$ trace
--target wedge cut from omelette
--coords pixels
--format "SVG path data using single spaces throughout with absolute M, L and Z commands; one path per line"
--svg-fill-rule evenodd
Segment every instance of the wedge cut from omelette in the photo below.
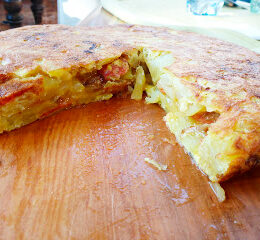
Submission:
M 171 132 L 175 134 L 177 139 L 194 160 L 199 168 L 214 182 L 224 181 L 233 175 L 247 170 L 260 163 L 260 55 L 247 49 L 215 39 L 188 32 L 181 32 L 163 28 L 124 25 L 96 28 L 72 27 L 58 25 L 26 26 L 25 27 L 0 33 L 0 132 L 9 131 L 50 115 L 62 109 L 95 101 L 107 100 L 117 93 L 133 89 L 131 97 L 135 99 L 141 99 L 144 90 L 147 94 L 146 103 L 159 103 L 166 111 L 165 121 Z

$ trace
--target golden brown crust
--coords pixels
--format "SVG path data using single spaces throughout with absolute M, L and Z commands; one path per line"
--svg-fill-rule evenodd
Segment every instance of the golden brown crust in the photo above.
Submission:
M 42 86 L 43 80 L 42 78 L 38 78 L 37 80 L 25 81 L 22 82 L 20 81 L 15 80 L 17 79 L 11 80 L 3 84 L 0 84 L 0 106 L 4 105 L 11 101 L 16 97 L 20 96 L 27 92 L 32 92 L 36 94 L 38 94 L 43 90 L 41 86 Z
M 222 182 L 227 180 L 229 179 L 235 175 L 243 173 L 254 167 L 259 166 L 260 166 L 260 156 L 255 155 L 251 155 L 245 162 L 245 159 L 243 158 L 237 159 L 230 165 L 229 169 L 225 174 L 217 176 L 218 180 L 218 182 Z
M 123 25 L 95 28 L 73 27 L 58 25 L 43 25 L 41 26 L 29 26 L 0 33 L 0 104 L 5 104 L 16 96 L 27 91 L 34 91 L 41 86 L 41 82 L 22 82 L 17 71 L 23 69 L 25 73 L 39 67 L 47 74 L 56 69 L 70 69 L 89 66 L 94 63 L 96 64 L 104 60 L 107 62 L 119 57 L 122 53 L 135 48 L 147 47 L 151 49 L 171 52 L 174 59 L 173 65 L 168 66 L 168 70 L 178 77 L 182 78 L 182 82 L 193 94 L 198 102 L 202 102 L 209 93 L 212 97 L 210 101 L 212 109 L 220 114 L 218 120 L 211 126 L 209 131 L 223 138 L 232 131 L 239 135 L 233 146 L 233 151 L 245 157 L 239 157 L 230 163 L 228 171 L 222 176 L 217 176 L 217 181 L 225 180 L 234 174 L 248 169 L 259 162 L 260 146 L 260 55 L 243 47 L 216 39 L 189 32 L 180 32 L 165 28 Z M 65 106 L 59 106 L 52 111 L 55 111 Z
M 90 31 L 86 28 L 78 28 L 60 25 L 43 25 L 41 26 L 31 26 L 23 27 L 18 29 L 5 31 L 0 33 L 0 41 L 1 45 L 0 54 L 0 61 L 5 62 L 5 64 L 0 66 L 0 74 L 5 75 L 14 72 L 20 68 L 25 69 L 33 69 L 38 65 L 41 60 L 48 60 L 48 63 L 44 65 L 46 72 L 57 69 L 66 68 L 70 68 L 74 66 L 87 65 L 93 62 L 109 58 L 114 58 L 120 56 L 123 51 L 124 51 L 133 47 L 127 44 L 121 45 L 116 41 L 112 41 L 104 38 L 104 36 L 98 35 L 94 29 Z
M 32 69 L 39 65 L 39 61 L 45 60 L 48 64 L 42 64 L 47 72 L 55 69 L 68 68 L 75 66 L 85 66 L 93 62 L 97 62 L 109 58 L 114 58 L 119 56 L 124 52 L 133 48 L 145 46 L 155 49 L 171 51 L 174 57 L 175 61 L 169 68 L 176 76 L 185 77 L 187 85 L 197 91 L 209 91 L 217 93 L 219 97 L 214 101 L 223 108 L 227 109 L 233 104 L 227 96 L 226 92 L 236 94 L 244 90 L 249 97 L 254 96 L 260 98 L 260 55 L 245 48 L 230 43 L 200 35 L 195 33 L 174 31 L 166 28 L 161 28 L 138 26 L 121 25 L 110 27 L 92 28 L 76 27 L 72 27 L 60 25 L 44 25 L 42 26 L 29 26 L 13 30 L 4 31 L 0 33 L 0 41 L 1 45 L 0 54 L 0 62 L 5 63 L 4 65 L 0 64 L 0 80 L 5 81 L 10 80 L 10 75 L 20 68 L 25 69 Z M 208 87 L 204 87 L 201 80 L 210 82 L 212 86 Z M 189 77 L 196 78 L 195 82 L 190 82 Z

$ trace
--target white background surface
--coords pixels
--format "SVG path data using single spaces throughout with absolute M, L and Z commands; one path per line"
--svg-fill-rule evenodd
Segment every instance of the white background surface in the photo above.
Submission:
M 218 16 L 194 16 L 186 12 L 186 0 L 102 0 L 102 3 L 106 10 L 107 10 L 124 21 L 130 23 L 136 24 L 174 26 L 197 27 L 208 29 L 225 29 L 230 30 L 244 34 L 252 38 L 260 39 L 260 14 L 253 14 L 246 10 L 238 8 L 230 8 L 224 7 L 221 11 Z M 62 24 L 71 25 L 76 25 L 90 14 L 100 4 L 100 0 L 58 0 L 58 22 Z
M 251 13 L 247 10 L 236 8 L 224 7 L 220 12 L 218 16 L 195 16 L 186 12 L 186 0 L 114 0 L 102 0 L 102 3 L 105 9 L 126 22 L 140 24 L 151 25 L 182 26 L 206 28 L 215 28 L 232 30 L 256 39 L 260 39 L 260 14 L 255 14 Z
M 94 10 L 100 3 L 100 1 L 96 0 L 58 0 L 58 22 L 59 24 L 72 25 L 76 25 Z

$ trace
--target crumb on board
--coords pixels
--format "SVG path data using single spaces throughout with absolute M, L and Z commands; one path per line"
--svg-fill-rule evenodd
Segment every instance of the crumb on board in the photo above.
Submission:
M 170 144 L 173 145 L 173 146 L 177 144 L 177 142 L 173 140 L 166 138 L 162 138 L 162 141 Z
M 153 140 L 155 137 L 153 134 L 148 136 L 148 140 Z
M 210 185 L 213 191 L 218 199 L 219 202 L 223 202 L 226 198 L 224 189 L 221 187 L 219 183 L 217 183 L 209 182 Z
M 142 179 L 141 184 L 145 185 L 147 183 L 145 182 L 147 181 L 143 180 Z
M 151 164 L 159 170 L 162 171 L 166 171 L 167 169 L 167 165 L 164 165 L 159 163 L 154 160 L 149 158 L 145 158 L 144 161 Z

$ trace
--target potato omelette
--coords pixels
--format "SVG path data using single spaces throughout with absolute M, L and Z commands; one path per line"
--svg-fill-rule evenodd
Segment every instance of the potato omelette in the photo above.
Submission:
M 221 182 L 260 163 L 260 55 L 243 47 L 216 39 L 189 32 L 177 31 L 172 29 L 155 27 L 128 25 L 122 25 L 91 28 L 56 25 L 44 25 L 40 26 L 29 26 L 6 31 L 0 33 L 0 133 L 9 131 L 50 115 L 60 110 L 91 102 L 110 99 L 115 94 L 128 91 L 133 99 L 140 100 L 144 94 L 147 104 L 158 104 L 166 111 L 165 122 L 170 130 L 202 171 L 207 174 L 211 182 Z

